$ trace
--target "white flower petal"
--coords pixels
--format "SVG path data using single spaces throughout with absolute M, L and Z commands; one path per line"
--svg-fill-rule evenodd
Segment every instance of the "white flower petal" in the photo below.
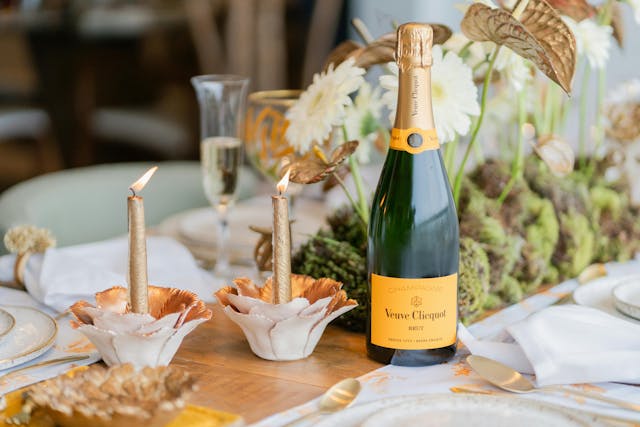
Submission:
M 570 28 L 575 37 L 576 41 L 578 55 L 585 56 L 592 68 L 600 69 L 604 67 L 609 57 L 609 53 L 612 43 L 612 27 L 608 25 L 599 25 L 592 19 L 585 19 L 579 22 L 575 21 L 569 17 L 563 16 L 564 20 Z
M 285 135 L 290 144 L 300 153 L 308 151 L 314 143 L 322 143 L 331 133 L 333 126 L 342 125 L 346 113 L 344 108 L 353 104 L 349 95 L 359 89 L 364 82 L 365 69 L 355 66 L 355 59 L 351 58 L 334 68 L 332 63 L 326 72 L 314 75 L 313 82 L 287 112 L 286 117 L 290 122 Z

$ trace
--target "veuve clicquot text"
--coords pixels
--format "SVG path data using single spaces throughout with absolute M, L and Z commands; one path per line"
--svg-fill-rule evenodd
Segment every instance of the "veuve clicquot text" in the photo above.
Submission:
M 367 256 L 368 262 L 370 306 L 367 328 L 367 350 L 369 357 L 379 362 L 408 366 L 422 366 L 440 363 L 449 359 L 455 354 L 457 338 L 457 281 L 459 250 L 459 233 L 457 215 L 434 124 L 431 100 L 431 50 L 434 31 L 426 24 L 408 23 L 398 27 L 396 58 L 399 70 L 398 104 L 388 152 L 374 197 L 369 227 Z

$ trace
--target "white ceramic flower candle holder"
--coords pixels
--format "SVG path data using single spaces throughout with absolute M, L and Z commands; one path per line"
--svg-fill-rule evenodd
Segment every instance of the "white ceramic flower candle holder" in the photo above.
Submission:
M 71 325 L 87 336 L 97 349 L 108 366 L 130 363 L 138 369 L 147 366 L 161 366 L 168 365 L 177 351 L 184 337 L 200 324 L 210 319 L 213 314 L 195 294 L 180 289 L 149 286 L 149 314 L 134 313 L 129 311 L 127 288 L 121 287 L 114 287 L 96 294 L 96 307 L 85 301 L 77 302 L 70 308 L 76 319 Z
M 327 278 L 316 279 L 301 275 L 291 275 L 292 300 L 283 304 L 272 304 L 272 279 L 268 279 L 263 287 L 259 287 L 247 278 L 238 278 L 234 280 L 236 288 L 230 286 L 220 289 L 215 295 L 224 309 L 225 314 L 242 329 L 252 351 L 259 357 L 269 360 L 282 361 L 302 359 L 309 356 L 315 348 L 329 322 L 357 306 L 357 301 L 347 298 L 345 291 L 341 289 L 342 284 Z

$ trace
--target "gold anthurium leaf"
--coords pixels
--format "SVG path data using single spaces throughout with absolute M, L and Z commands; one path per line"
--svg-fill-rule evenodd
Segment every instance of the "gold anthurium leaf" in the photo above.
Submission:
M 550 62 L 551 69 L 546 71 L 533 61 L 547 76 L 557 82 L 566 92 L 570 93 L 577 60 L 577 51 L 575 38 L 568 26 L 554 9 L 544 0 L 530 0 L 521 17 L 520 21 L 534 36 L 542 46 Z
M 585 19 L 595 16 L 597 11 L 595 7 L 590 4 L 585 0 L 546 0 L 548 4 L 558 11 L 560 14 L 568 16 L 577 22 L 579 22 Z
M 296 159 L 289 163 L 283 165 L 282 171 L 290 170 L 290 181 L 295 183 L 304 184 L 311 184 L 319 182 L 323 180 L 335 172 L 336 168 L 347 158 L 354 153 L 358 146 L 358 140 L 344 142 L 332 152 L 330 159 L 327 160 L 321 148 L 315 146 L 313 151 L 315 155 Z
M 319 182 L 324 179 L 334 171 L 337 165 L 329 163 L 329 164 L 323 162 L 319 159 L 311 158 L 301 159 L 293 161 L 289 166 L 290 174 L 290 181 L 295 183 L 304 184 L 311 184 Z
M 441 24 L 437 24 L 429 23 L 433 30 L 433 44 L 443 44 L 450 38 L 452 34 L 452 30 L 448 26 Z
M 474 41 L 490 41 L 507 47 L 522 57 L 529 60 L 548 77 L 557 83 L 569 94 L 576 61 L 576 46 L 574 36 L 555 10 L 543 0 L 530 0 L 522 13 L 520 22 L 508 11 L 501 9 L 493 9 L 481 3 L 475 3 L 469 7 L 461 23 L 461 28 L 466 37 Z
M 335 67 L 336 66 L 344 61 L 357 51 L 361 51 L 363 48 L 363 46 L 356 42 L 352 40 L 348 40 L 341 43 L 332 50 L 326 60 L 323 68 L 326 70 L 328 69 L 329 65 L 333 63 Z
M 571 147 L 566 141 L 555 135 L 548 135 L 540 138 L 537 144 L 534 145 L 534 150 L 547 165 L 553 174 L 557 176 L 564 176 L 572 172 L 574 168 L 575 156 Z
M 352 154 L 355 152 L 359 144 L 358 140 L 351 140 L 353 141 L 348 141 L 344 143 L 339 146 L 332 152 L 330 162 L 332 164 L 337 165 L 341 163 Z
M 392 37 L 388 34 L 386 34 L 362 48 L 361 50 L 352 54 L 355 58 L 355 65 L 367 69 L 374 65 L 387 63 L 394 60 L 395 48 L 395 36 Z
M 394 61 L 394 57 L 396 46 L 396 35 L 394 31 L 380 36 L 379 38 L 364 46 L 352 40 L 348 40 L 338 45 L 329 55 L 325 62 L 324 69 L 326 70 L 331 63 L 336 66 L 347 59 L 353 57 L 355 60 L 355 65 L 367 69 L 374 65 L 383 64 Z M 440 24 L 429 24 L 433 30 L 433 44 L 442 44 L 448 40 L 452 34 L 452 30 L 447 26 Z

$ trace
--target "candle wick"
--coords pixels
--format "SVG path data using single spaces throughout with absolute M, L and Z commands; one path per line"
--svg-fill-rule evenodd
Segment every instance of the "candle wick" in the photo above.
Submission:
M 133 187 L 130 187 L 129 189 L 131 192 L 133 197 L 137 196 L 136 195 L 135 191 Z

